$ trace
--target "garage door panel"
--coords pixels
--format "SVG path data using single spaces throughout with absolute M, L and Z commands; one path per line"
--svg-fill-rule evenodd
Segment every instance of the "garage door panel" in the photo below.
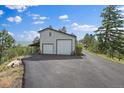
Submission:
M 72 51 L 72 48 L 71 50 L 72 46 L 72 41 L 70 40 L 57 40 L 57 54 L 68 55 L 70 55 Z
M 43 44 L 43 54 L 53 54 L 53 45 L 51 44 Z

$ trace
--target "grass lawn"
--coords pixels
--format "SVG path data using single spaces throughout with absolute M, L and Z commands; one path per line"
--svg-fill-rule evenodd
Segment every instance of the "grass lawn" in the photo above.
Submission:
M 7 63 L 4 63 L 0 65 L 0 88 L 21 88 L 22 86 L 23 71 L 23 66 L 21 65 L 17 67 L 12 68 L 8 67 L 10 68 L 6 67 Z
M 101 57 L 107 59 L 107 60 L 111 60 L 112 62 L 121 63 L 119 64 L 124 64 L 124 58 L 119 61 L 117 57 L 116 59 L 115 56 L 113 59 L 104 54 L 100 54 L 88 51 L 91 53 Z

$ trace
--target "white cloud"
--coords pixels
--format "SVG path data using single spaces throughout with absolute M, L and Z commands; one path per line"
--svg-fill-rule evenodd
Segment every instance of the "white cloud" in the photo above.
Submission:
M 31 16 L 39 16 L 39 14 L 35 14 L 30 12 L 26 12 L 26 15 Z
M 42 17 L 38 17 L 42 20 L 44 20 L 48 18 L 44 16 L 40 16 Z
M 0 16 L 4 14 L 3 10 L 0 10 Z
M 16 16 L 15 18 L 15 22 L 18 23 L 19 23 L 23 20 L 22 19 L 20 16 Z
M 6 5 L 6 7 L 13 10 L 17 10 L 19 12 L 23 12 L 24 11 L 29 7 L 25 5 Z
M 43 21 L 34 21 L 33 24 L 43 24 L 45 22 Z
M 68 19 L 68 15 L 64 14 L 66 15 L 63 15 L 59 16 L 59 19 L 63 20 L 67 20 Z
M 63 21 L 68 22 L 70 21 L 68 15 L 66 14 L 64 15 L 59 16 L 59 19 Z
M 7 32 L 12 36 L 14 36 L 14 33 L 11 32 Z
M 68 20 L 63 20 L 67 22 L 72 21 L 68 19 L 66 19 Z
M 10 22 L 14 22 L 14 17 L 10 17 L 6 19 L 9 21 Z
M 124 6 L 120 6 L 122 7 L 118 7 L 117 9 L 123 11 L 124 11 Z
M 39 15 L 40 14 L 34 14 L 32 13 L 29 12 L 25 13 L 29 16 L 32 16 L 32 19 L 35 20 L 43 20 L 50 19 L 48 17 Z
M 62 15 L 58 17 L 60 18 L 59 19 L 65 20 L 68 19 L 68 15 Z
M 8 24 L 1 24 L 1 26 L 7 28 L 5 27 L 10 27 L 10 25 Z
M 124 18 L 124 6 L 120 6 L 122 7 L 119 7 L 116 9 L 121 10 L 121 13 Z M 122 19 L 123 19 L 123 18 L 122 17 Z
M 28 42 L 32 42 L 36 36 L 39 36 L 38 32 L 34 31 L 24 31 L 24 32 L 16 36 L 17 41 L 23 41 Z
M 48 17 L 39 15 L 40 14 L 34 14 L 29 12 L 25 14 L 27 14 L 27 15 L 32 17 L 33 21 L 32 23 L 35 24 L 43 24 L 46 19 L 50 19 Z
M 73 23 L 72 25 L 72 29 L 78 31 L 93 31 L 97 30 L 97 27 L 95 25 L 91 25 L 83 24 Z
M 46 20 L 47 18 L 48 17 L 37 15 L 36 15 L 31 18 L 34 20 Z
M 77 23 L 73 23 L 72 26 L 78 26 L 78 24 Z
M 123 15 L 124 15 L 124 13 L 120 13 Z
M 6 19 L 10 22 L 14 22 L 19 23 L 23 20 L 22 19 L 20 16 L 16 16 L 14 17 L 10 17 Z

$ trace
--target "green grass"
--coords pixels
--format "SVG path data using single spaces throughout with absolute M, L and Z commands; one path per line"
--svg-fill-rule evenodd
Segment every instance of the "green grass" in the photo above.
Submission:
M 10 69 L 8 68 L 7 67 L 8 62 L 6 62 L 1 64 L 0 65 L 0 72 L 5 71 Z
M 94 54 L 103 58 L 111 61 L 117 63 L 124 64 L 124 58 L 119 61 L 118 58 L 114 57 L 113 59 L 104 54 L 100 54 L 88 51 L 93 54 Z
M 117 63 L 124 64 L 124 59 L 121 59 L 119 62 L 118 58 L 116 58 L 114 57 L 113 59 L 104 54 L 96 54 L 99 56 L 112 61 Z

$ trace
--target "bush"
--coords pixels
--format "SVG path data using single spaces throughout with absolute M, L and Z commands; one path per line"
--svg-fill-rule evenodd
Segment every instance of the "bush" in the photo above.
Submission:
M 4 51 L 4 54 L 1 58 L 1 62 L 0 63 L 7 62 L 11 61 L 12 60 L 17 57 L 22 56 L 29 55 L 35 52 L 34 50 L 32 53 L 32 48 L 28 47 L 24 46 L 26 47 L 22 46 L 17 46 L 13 48 L 9 48 L 8 50 Z
M 115 51 L 115 57 L 118 58 L 119 61 L 124 58 L 124 54 L 122 54 L 117 51 Z
M 99 53 L 99 51 L 97 45 L 98 44 L 94 44 L 87 49 L 92 52 Z
M 75 54 L 79 56 L 82 55 L 82 51 L 83 47 L 82 44 L 77 44 L 75 48 Z

